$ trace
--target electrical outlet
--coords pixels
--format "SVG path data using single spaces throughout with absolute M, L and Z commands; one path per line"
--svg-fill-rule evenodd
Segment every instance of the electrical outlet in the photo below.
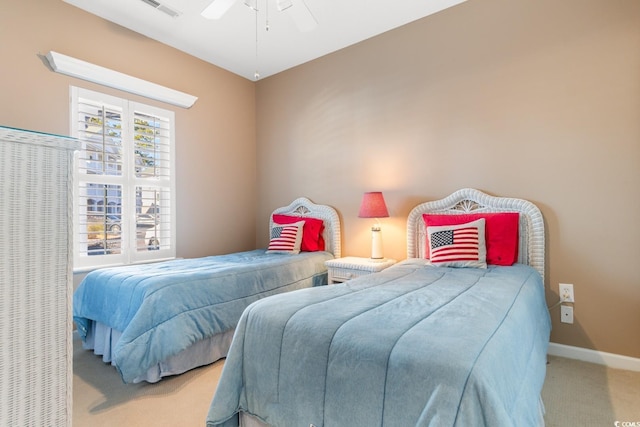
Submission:
M 561 321 L 562 323 L 566 323 L 573 324 L 573 306 L 561 305 Z
M 559 290 L 560 300 L 563 302 L 574 302 L 574 295 L 573 284 L 568 284 L 560 283 L 559 286 Z

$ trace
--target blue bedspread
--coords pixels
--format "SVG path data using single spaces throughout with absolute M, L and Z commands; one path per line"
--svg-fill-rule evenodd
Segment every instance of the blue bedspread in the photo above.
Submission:
M 543 424 L 540 395 L 545 375 L 550 323 L 540 276 L 533 268 L 521 265 L 483 269 L 430 267 L 422 260 L 407 260 L 378 274 L 362 277 L 342 284 L 274 296 L 252 304 L 244 313 L 239 324 L 207 417 L 207 426 L 238 426 L 238 410 L 251 414 L 270 425 L 279 427 L 296 426 L 402 426 L 535 426 Z
M 101 269 L 89 273 L 74 293 L 73 314 L 80 336 L 85 338 L 92 321 L 97 321 L 123 333 L 114 350 L 114 363 L 125 382 L 130 382 L 155 364 L 182 351 L 195 342 L 235 328 L 243 311 L 250 303 L 267 296 L 327 283 L 325 262 L 333 257 L 329 252 L 304 252 L 297 255 L 266 254 L 265 249 L 231 254 L 193 259 L 184 259 L 158 263 Z

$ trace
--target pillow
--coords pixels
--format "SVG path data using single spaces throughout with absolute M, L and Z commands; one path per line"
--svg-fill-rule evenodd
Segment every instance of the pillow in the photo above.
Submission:
M 277 253 L 298 254 L 300 251 L 303 231 L 304 221 L 300 221 L 292 224 L 280 224 L 274 223 L 271 229 L 271 233 L 270 242 L 268 247 L 266 253 Z
M 485 227 L 485 219 L 483 218 L 465 224 L 427 227 L 427 231 L 432 265 L 452 267 L 471 267 L 486 268 Z
M 324 229 L 324 223 L 322 219 L 307 217 L 302 217 L 279 214 L 274 214 L 272 217 L 274 222 L 280 224 L 288 224 L 297 222 L 303 220 L 305 221 L 302 238 L 301 251 L 307 251 L 311 252 L 316 251 L 325 251 L 325 242 L 322 233 Z
M 487 251 L 486 260 L 487 264 L 509 266 L 516 262 L 518 258 L 518 246 L 519 214 L 515 212 L 503 212 L 499 213 L 485 213 L 453 215 L 435 214 L 423 214 L 423 219 L 427 227 L 432 226 L 453 225 L 465 223 L 482 218 L 486 219 L 485 229 L 486 251 Z M 428 242 L 426 242 L 425 258 L 429 258 L 429 249 Z

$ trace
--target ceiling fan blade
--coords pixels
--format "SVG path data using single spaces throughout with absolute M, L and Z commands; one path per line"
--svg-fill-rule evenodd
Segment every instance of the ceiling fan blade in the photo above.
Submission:
M 317 27 L 318 23 L 314 16 L 304 1 L 305 0 L 296 0 L 295 2 L 291 2 L 292 4 L 290 7 L 286 8 L 287 11 L 300 31 L 305 32 L 311 31 Z M 287 3 L 286 1 L 283 3 Z
M 213 0 L 213 2 L 202 11 L 201 14 L 204 17 L 208 19 L 220 19 L 228 10 L 235 2 L 237 0 Z
M 277 0 L 277 7 L 279 11 L 283 11 L 293 6 L 293 4 L 291 0 Z
M 256 11 L 257 13 L 258 9 L 257 0 L 245 0 L 244 3 L 245 5 L 254 11 Z

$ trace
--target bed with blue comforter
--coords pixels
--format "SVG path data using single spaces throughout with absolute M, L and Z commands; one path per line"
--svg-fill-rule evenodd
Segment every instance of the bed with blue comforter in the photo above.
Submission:
M 226 355 L 235 328 L 244 309 L 259 299 L 286 292 L 327 284 L 327 269 L 324 263 L 339 253 L 339 225 L 336 212 L 328 206 L 314 204 L 301 197 L 287 207 L 273 212 L 313 215 L 325 223 L 326 250 L 293 254 L 271 253 L 263 249 L 191 259 L 178 259 L 164 262 L 99 269 L 88 273 L 73 295 L 73 317 L 84 348 L 93 350 L 117 368 L 124 382 L 155 382 L 168 375 L 173 375 L 214 361 Z
M 546 372 L 546 357 L 551 325 L 545 299 L 544 276 L 544 227 L 540 212 L 533 204 L 519 199 L 496 198 L 472 189 L 463 189 L 444 199 L 420 205 L 410 213 L 407 228 L 409 258 L 381 272 L 327 287 L 308 289 L 271 297 L 254 303 L 245 310 L 237 329 L 206 419 L 207 427 L 264 426 L 282 427 L 305 426 L 323 427 L 416 426 L 544 426 L 541 392 Z M 426 228 L 421 216 L 423 212 L 457 213 L 478 212 L 519 212 L 519 261 L 510 266 L 490 265 L 484 268 L 437 266 L 423 256 Z
M 520 265 L 482 269 L 430 267 L 422 260 L 407 260 L 376 275 L 362 277 L 343 284 L 276 296 L 251 305 L 242 317 L 207 419 L 207 426 L 237 426 L 239 411 L 254 415 L 268 425 L 281 427 L 292 426 L 536 426 L 542 423 L 540 395 L 545 374 L 546 355 L 550 326 L 540 275 L 531 267 Z

